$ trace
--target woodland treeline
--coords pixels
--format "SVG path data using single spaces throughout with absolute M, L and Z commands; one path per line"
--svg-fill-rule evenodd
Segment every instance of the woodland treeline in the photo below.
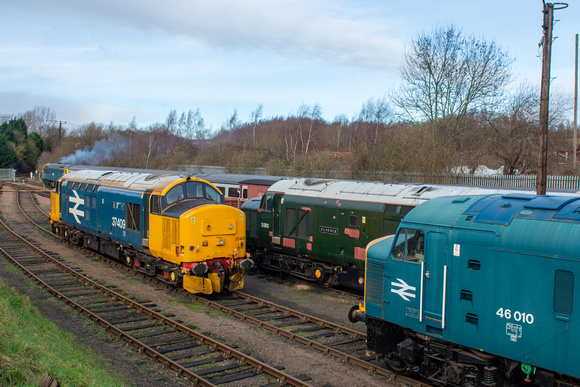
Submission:
M 246 119 L 239 117 L 235 110 L 218 131 L 209 131 L 199 107 L 185 112 L 170 111 L 165 122 L 138 129 L 135 119 L 127 125 L 88 123 L 72 129 L 60 130 L 55 121 L 56 112 L 46 107 L 38 107 L 13 117 L 25 121 L 28 135 L 37 133 L 44 151 L 37 160 L 36 166 L 49 162 L 66 162 L 142 168 L 171 169 L 184 164 L 225 166 L 236 172 L 261 166 L 270 175 L 315 176 L 332 176 L 337 170 L 344 179 L 368 177 L 367 171 L 414 172 L 450 172 L 458 166 L 472 172 L 481 164 L 494 169 L 502 167 L 505 174 L 535 174 L 538 167 L 539 86 L 513 83 L 512 58 L 494 42 L 473 36 L 465 36 L 454 25 L 419 34 L 407 49 L 400 72 L 402 86 L 379 97 L 369 98 L 354 116 L 339 115 L 331 120 L 323 120 L 323 106 L 304 104 L 289 116 L 263 117 L 263 104 L 258 105 Z M 572 109 L 574 98 L 552 91 L 550 99 L 550 121 L 548 174 L 578 174 L 572 163 L 572 125 L 568 118 Z

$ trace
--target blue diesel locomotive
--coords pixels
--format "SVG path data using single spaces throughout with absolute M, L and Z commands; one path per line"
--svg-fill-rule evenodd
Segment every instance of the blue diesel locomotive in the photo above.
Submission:
M 510 194 L 506 195 L 447 197 L 431 199 L 409 212 L 401 223 L 395 235 L 373 241 L 367 247 L 365 303 L 351 309 L 349 319 L 367 322 L 367 348 L 383 359 L 388 367 L 399 373 L 416 372 L 436 383 L 454 385 L 485 386 L 531 384 L 548 387 L 563 382 L 577 385 L 580 377 L 580 288 L 575 279 L 580 272 L 580 197 Z
M 243 288 L 244 272 L 253 266 L 245 247 L 245 217 L 242 211 L 225 204 L 224 197 L 214 185 L 204 180 L 189 176 L 99 170 L 74 170 L 60 177 L 51 195 L 51 219 L 54 233 L 74 242 L 125 262 L 129 266 L 148 275 L 154 276 L 171 285 L 182 287 L 190 292 L 207 294 Z

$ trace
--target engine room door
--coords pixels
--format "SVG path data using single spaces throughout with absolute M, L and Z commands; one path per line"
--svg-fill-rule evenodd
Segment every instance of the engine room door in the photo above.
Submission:
M 435 232 L 429 232 L 426 237 L 425 246 L 425 255 L 423 275 L 424 290 L 423 293 L 423 321 L 430 325 L 443 329 L 445 326 L 445 298 L 447 286 L 447 269 L 448 239 L 446 234 Z

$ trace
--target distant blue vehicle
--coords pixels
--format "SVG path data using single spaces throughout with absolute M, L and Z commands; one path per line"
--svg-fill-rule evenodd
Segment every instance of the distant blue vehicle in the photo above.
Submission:
M 72 164 L 52 163 L 48 163 L 43 166 L 42 171 L 42 180 L 45 187 L 50 188 L 55 188 L 57 180 L 65 174 L 69 172 L 69 168 L 73 165 Z
M 375 240 L 367 246 L 365 301 L 349 313 L 350 321 L 367 321 L 367 348 L 383 358 L 387 366 L 398 373 L 416 372 L 438 384 L 479 386 L 523 385 L 553 386 L 564 380 L 570 385 L 578 385 L 580 374 L 580 284 L 575 282 L 580 273 L 580 197 L 511 194 L 504 195 L 448 197 L 434 198 L 411 210 L 402 221 L 395 235 Z

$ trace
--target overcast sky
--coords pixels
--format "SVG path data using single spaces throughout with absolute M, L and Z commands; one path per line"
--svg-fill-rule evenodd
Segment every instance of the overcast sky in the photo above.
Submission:
M 296 113 L 301 104 L 319 104 L 327 121 L 342 113 L 351 118 L 369 98 L 378 98 L 399 84 L 398 71 L 405 49 L 420 32 L 453 23 L 467 35 L 473 34 L 495 42 L 517 59 L 513 65 L 518 82 L 527 81 L 539 86 L 541 74 L 538 44 L 542 35 L 542 0 L 536 0 L 409 0 L 405 1 L 375 0 L 204 0 L 0 0 L 0 115 L 23 113 L 37 106 L 50 107 L 69 128 L 92 121 L 126 125 L 135 117 L 139 128 L 164 120 L 172 109 L 179 113 L 199 109 L 207 124 L 216 130 L 237 110 L 240 121 L 250 121 L 250 113 L 263 103 L 263 117 L 285 116 Z M 580 1 L 573 0 L 567 9 L 556 11 L 555 40 L 552 51 L 552 89 L 573 95 L 575 34 L 580 32 Z

